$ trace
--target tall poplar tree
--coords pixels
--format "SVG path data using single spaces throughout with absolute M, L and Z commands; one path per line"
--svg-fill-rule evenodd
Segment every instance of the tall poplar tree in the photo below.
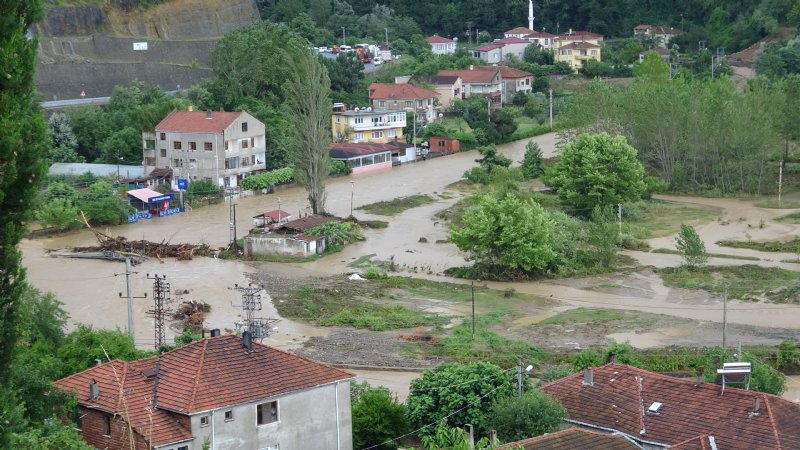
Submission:
M 17 247 L 24 234 L 25 222 L 29 219 L 37 186 L 44 174 L 45 168 L 44 160 L 47 150 L 46 124 L 34 92 L 34 73 L 37 45 L 37 39 L 28 37 L 26 33 L 41 16 L 42 5 L 40 0 L 2 0 L 0 4 L 0 353 L 0 391 L 5 390 L 9 374 L 9 368 L 15 341 L 18 304 L 25 288 L 25 271 L 21 264 L 21 254 Z M 0 448 L 4 439 L 3 426 L 0 426 Z

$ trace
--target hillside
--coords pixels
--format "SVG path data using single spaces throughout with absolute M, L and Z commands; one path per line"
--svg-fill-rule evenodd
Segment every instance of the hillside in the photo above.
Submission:
M 211 53 L 224 33 L 260 20 L 254 0 L 167 0 L 163 3 L 147 8 L 138 7 L 138 0 L 75 0 L 48 5 L 46 17 L 36 25 L 40 43 L 36 76 L 37 87 L 46 100 L 78 98 L 82 91 L 89 97 L 108 96 L 116 85 L 126 85 L 135 78 L 156 84 L 167 90 L 185 88 L 211 75 L 209 67 Z M 147 50 L 133 50 L 133 43 L 147 43 Z

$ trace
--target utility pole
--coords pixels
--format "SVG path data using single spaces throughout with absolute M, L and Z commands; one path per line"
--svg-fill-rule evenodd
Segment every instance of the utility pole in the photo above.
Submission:
M 524 362 L 522 356 L 518 356 L 518 371 L 517 376 L 518 392 L 518 396 L 521 397 L 523 392 L 523 366 Z
M 244 309 L 245 315 L 244 323 L 240 330 L 249 332 L 253 338 L 263 339 L 265 337 L 269 336 L 271 330 L 270 325 L 278 320 L 276 319 L 266 319 L 254 317 L 254 312 L 262 310 L 261 294 L 259 293 L 263 290 L 263 286 L 254 286 L 249 283 L 246 287 L 235 284 L 234 289 L 240 292 L 242 300 L 240 305 L 235 305 Z
M 165 317 L 173 311 L 165 305 L 171 302 L 170 293 L 170 284 L 165 282 L 166 276 L 155 275 L 152 277 L 147 273 L 147 279 L 153 280 L 154 308 L 146 313 L 155 319 L 154 333 L 155 339 L 155 349 L 157 350 L 166 344 L 164 321 Z
M 618 213 L 617 215 L 618 223 L 619 230 L 621 233 L 622 229 L 622 205 L 621 203 L 617 205 L 618 207 Z
M 727 283 L 723 281 L 723 327 L 722 346 L 724 350 L 726 348 L 727 340 L 727 309 L 728 291 L 728 287 Z
M 778 190 L 778 206 L 780 209 L 781 205 L 782 182 L 782 175 L 784 163 L 784 159 L 780 160 L 779 169 Z
M 238 252 L 237 232 L 236 227 L 237 226 L 236 221 L 236 204 L 233 204 L 233 246 L 234 250 Z
M 475 298 L 474 285 L 474 281 L 471 281 L 471 289 L 472 311 L 472 338 L 474 341 L 475 337 Z
M 550 129 L 552 132 L 553 126 L 553 90 L 549 88 L 549 119 Z
M 126 280 L 127 299 L 128 319 L 128 332 L 131 339 L 135 345 L 133 309 L 133 298 L 147 298 L 146 292 L 143 296 L 137 297 L 132 296 L 130 275 L 134 273 L 131 269 L 131 257 L 126 257 L 125 260 L 126 272 L 125 270 Z M 120 292 L 118 297 L 122 298 L 123 294 Z M 119 274 L 115 274 L 116 277 Z
M 353 215 L 353 211 L 354 191 L 354 181 L 351 181 L 351 190 L 350 209 L 350 216 L 352 219 Z

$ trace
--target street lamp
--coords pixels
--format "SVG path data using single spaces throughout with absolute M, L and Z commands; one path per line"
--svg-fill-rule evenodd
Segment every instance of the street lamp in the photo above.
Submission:
M 350 211 L 350 216 L 352 219 L 353 215 L 353 209 L 354 189 L 354 181 L 351 181 L 351 192 Z
M 117 169 L 117 179 L 118 183 L 120 179 L 120 161 L 122 161 L 125 159 L 121 156 L 118 156 Z
M 346 38 L 345 31 L 345 27 L 341 27 L 342 31 L 343 40 L 342 41 L 342 45 L 346 45 Z

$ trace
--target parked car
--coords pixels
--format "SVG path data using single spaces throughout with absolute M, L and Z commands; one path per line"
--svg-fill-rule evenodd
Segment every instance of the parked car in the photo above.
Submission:
M 379 56 L 376 56 L 372 59 L 372 63 L 375 65 L 380 65 L 383 63 L 383 59 Z
M 331 52 L 331 49 L 325 46 L 322 46 L 317 49 L 319 53 L 327 53 Z

